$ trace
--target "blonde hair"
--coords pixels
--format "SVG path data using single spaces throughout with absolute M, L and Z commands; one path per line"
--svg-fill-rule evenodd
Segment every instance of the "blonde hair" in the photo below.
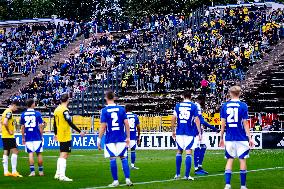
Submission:
M 235 97 L 239 97 L 241 94 L 241 87 L 236 85 L 231 87 L 230 87 L 229 91 L 231 95 Z

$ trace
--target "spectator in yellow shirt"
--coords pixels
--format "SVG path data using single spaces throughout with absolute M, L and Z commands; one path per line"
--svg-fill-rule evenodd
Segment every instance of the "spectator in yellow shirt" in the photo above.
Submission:
M 244 57 L 247 59 L 249 59 L 251 54 L 252 53 L 250 49 L 246 49 L 244 52 Z
M 248 13 L 248 8 L 246 7 L 243 8 L 243 12 L 246 16 Z

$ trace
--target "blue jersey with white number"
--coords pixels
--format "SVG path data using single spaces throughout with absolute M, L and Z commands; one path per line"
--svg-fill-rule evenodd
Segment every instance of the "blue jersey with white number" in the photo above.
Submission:
M 106 131 L 105 144 L 111 143 L 124 142 L 126 139 L 125 128 L 124 124 L 124 120 L 127 119 L 126 111 L 125 111 L 124 107 L 118 105 L 112 104 L 114 105 L 108 105 L 104 108 L 102 109 L 101 114 L 101 123 L 105 123 L 107 124 Z
M 182 135 L 195 136 L 196 134 L 194 119 L 195 117 L 200 115 L 201 114 L 198 110 L 197 105 L 192 102 L 188 101 L 184 101 L 186 102 L 178 103 L 175 107 L 174 114 L 177 118 L 177 122 L 176 135 Z
M 225 119 L 226 121 L 226 133 L 225 140 L 228 141 L 246 141 L 248 140 L 243 123 L 243 121 L 248 119 L 248 109 L 247 104 L 238 100 L 231 100 L 223 104 L 220 114 L 221 118 Z
M 40 131 L 40 126 L 43 122 L 42 116 L 41 116 L 40 112 L 36 111 L 33 109 L 27 109 L 26 111 L 22 113 L 20 121 L 20 124 L 25 126 L 25 140 L 26 142 L 33 141 L 42 141 L 42 137 Z
M 127 114 L 127 118 L 129 123 L 130 129 L 130 140 L 137 140 L 136 131 L 137 131 L 136 127 L 137 129 L 137 125 L 141 124 L 140 123 L 137 115 L 131 112 L 128 112 Z

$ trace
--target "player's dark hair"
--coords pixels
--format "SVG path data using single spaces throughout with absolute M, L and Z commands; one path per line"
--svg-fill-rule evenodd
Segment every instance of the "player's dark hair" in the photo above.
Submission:
M 109 90 L 111 91 L 107 91 L 105 95 L 106 99 L 110 100 L 114 100 L 115 94 L 114 95 L 113 91 Z
M 185 90 L 187 91 L 184 91 L 183 97 L 185 98 L 183 99 L 191 99 L 191 91 Z
M 200 101 L 205 102 L 205 96 L 203 95 L 198 95 L 196 99 Z
M 69 97 L 70 96 L 66 93 L 64 94 L 60 97 L 60 101 L 63 103 L 68 101 Z
M 198 100 L 200 105 L 202 106 L 200 107 L 204 107 L 205 106 L 205 102 L 206 98 L 204 95 L 198 95 L 196 99 L 197 100 Z
M 127 104 L 126 106 L 125 104 L 125 108 L 126 112 L 130 112 L 131 110 L 131 105 Z
M 34 99 L 30 98 L 31 99 L 26 100 L 26 104 L 29 109 L 35 102 Z
M 11 102 L 11 106 L 12 105 L 20 106 L 20 102 L 17 100 L 12 100 Z

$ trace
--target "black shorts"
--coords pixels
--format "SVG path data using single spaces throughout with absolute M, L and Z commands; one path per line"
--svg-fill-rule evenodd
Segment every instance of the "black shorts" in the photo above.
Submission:
M 60 142 L 60 152 L 66 152 L 70 153 L 71 151 L 72 142 L 70 141 L 66 141 L 68 142 Z
M 3 148 L 3 150 L 10 150 L 14 148 L 17 148 L 16 139 L 14 138 L 2 138 Z

